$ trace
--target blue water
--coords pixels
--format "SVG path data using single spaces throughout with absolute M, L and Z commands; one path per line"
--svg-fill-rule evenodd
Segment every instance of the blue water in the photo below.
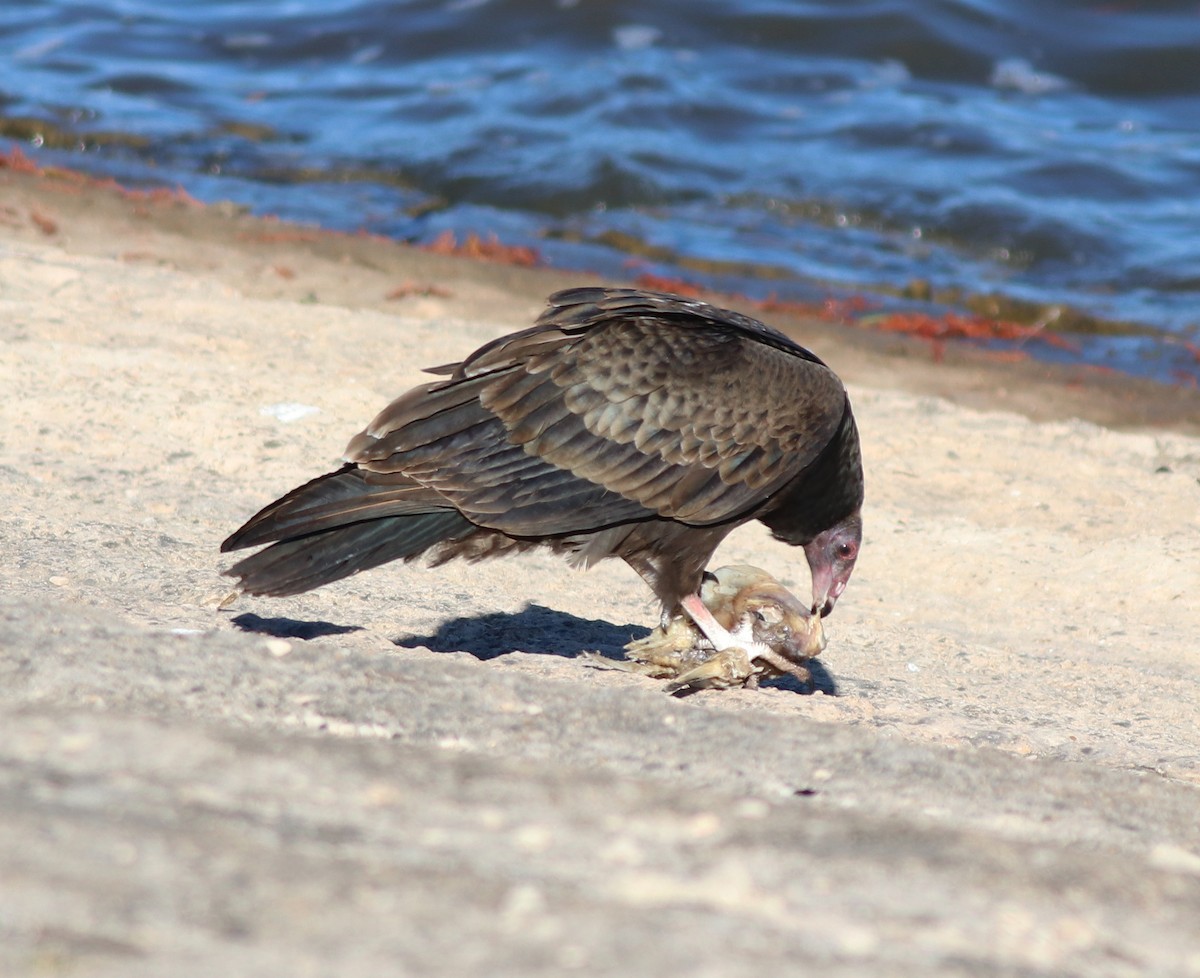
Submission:
M 832 294 L 896 290 L 915 278 L 943 288 L 1061 305 L 1147 329 L 1084 339 L 1078 353 L 1031 343 L 1036 354 L 1105 364 L 1170 382 L 1195 383 L 1200 365 L 1181 340 L 1197 342 L 1200 326 L 1200 3 L 895 0 L 621 2 L 617 0 L 337 0 L 148 2 L 144 0 L 12 0 L 0 7 L 0 117 L 37 119 L 75 143 L 37 156 L 133 181 L 180 184 L 204 200 L 234 199 L 260 212 L 423 242 L 444 231 L 494 233 L 505 243 L 534 245 L 548 264 L 627 277 L 645 271 L 762 296 L 813 300 Z

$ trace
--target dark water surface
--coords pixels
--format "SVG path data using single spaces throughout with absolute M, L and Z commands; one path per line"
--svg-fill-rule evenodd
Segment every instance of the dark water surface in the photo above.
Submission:
M 203 200 L 232 199 L 284 217 L 428 242 L 444 231 L 494 233 L 507 244 L 533 244 L 549 264 L 604 273 L 670 275 L 749 294 L 813 300 L 846 290 L 896 291 L 919 279 L 932 287 L 1070 307 L 1129 327 L 1085 340 L 1080 352 L 1031 343 L 1036 355 L 1101 363 L 1172 382 L 1196 383 L 1200 364 L 1188 344 L 1200 340 L 1200 3 L 895 0 L 621 2 L 617 0 L 258 0 L 94 0 L 12 0 L 0 6 L 0 111 L 6 132 L 41 147 L 36 157 L 139 181 L 178 183 Z

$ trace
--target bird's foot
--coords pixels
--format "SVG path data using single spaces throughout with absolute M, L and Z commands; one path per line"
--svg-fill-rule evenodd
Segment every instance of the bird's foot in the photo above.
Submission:
M 714 652 L 713 648 L 685 616 L 671 620 L 668 626 L 657 628 L 644 638 L 630 641 L 625 647 L 627 659 L 611 659 L 597 652 L 583 652 L 579 658 L 586 664 L 596 668 L 624 671 L 659 679 L 673 678 L 705 662 Z
M 666 684 L 666 690 L 671 693 L 696 691 L 704 689 L 720 689 L 747 686 L 757 686 L 757 677 L 763 668 L 755 664 L 746 646 L 734 645 L 726 649 L 713 653 L 702 663 L 677 675 L 674 679 Z
M 662 677 L 674 676 L 705 661 L 715 650 L 687 617 L 681 616 L 670 620 L 667 625 L 658 627 L 644 638 L 629 642 L 625 647 L 628 658 L 653 669 Z
M 622 659 L 612 659 L 598 652 L 584 652 L 578 657 L 583 663 L 594 668 L 623 671 L 658 679 L 670 678 L 679 674 L 677 666 L 668 662 L 650 661 L 636 658 Z

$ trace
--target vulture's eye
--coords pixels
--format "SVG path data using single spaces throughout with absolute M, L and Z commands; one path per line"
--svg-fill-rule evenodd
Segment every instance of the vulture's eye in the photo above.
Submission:
M 854 544 L 848 543 L 843 543 L 836 548 L 836 554 L 840 559 L 845 560 L 853 559 L 856 555 L 856 548 Z

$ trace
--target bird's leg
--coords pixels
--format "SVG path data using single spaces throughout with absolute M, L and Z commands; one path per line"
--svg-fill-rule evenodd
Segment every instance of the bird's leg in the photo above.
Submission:
M 724 651 L 728 648 L 750 644 L 739 640 L 718 622 L 697 593 L 685 595 L 680 601 L 680 606 L 712 644 L 717 651 Z

